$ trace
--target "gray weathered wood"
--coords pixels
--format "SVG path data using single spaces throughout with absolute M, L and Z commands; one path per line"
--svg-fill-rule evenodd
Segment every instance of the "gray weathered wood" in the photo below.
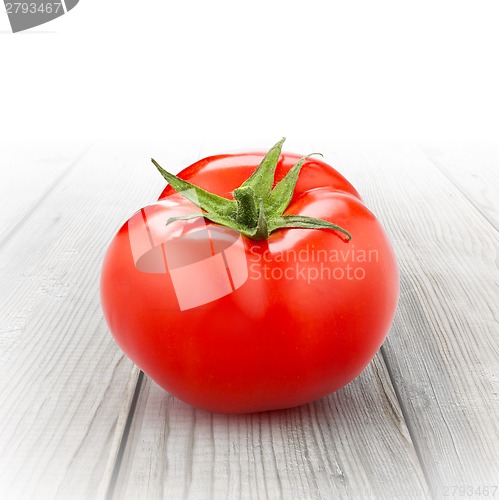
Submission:
M 484 204 L 472 205 L 470 193 L 463 194 L 419 149 L 392 144 L 387 146 L 338 147 L 334 156 L 345 172 L 355 182 L 367 203 L 385 224 L 393 240 L 401 265 L 401 294 L 398 313 L 392 333 L 383 347 L 393 381 L 402 404 L 404 415 L 433 493 L 438 498 L 452 494 L 452 486 L 467 486 L 477 488 L 499 485 L 499 336 L 497 320 L 499 313 L 497 254 L 499 243 L 498 235 L 482 212 Z M 478 164 L 474 170 L 479 178 L 486 179 L 489 172 L 482 174 Z
M 147 161 L 151 150 L 137 148 L 122 155 L 117 144 L 88 152 L 26 218 L 18 229 L 0 250 L 0 472 L 0 498 L 12 499 L 23 498 L 89 498 L 104 497 L 108 488 L 139 371 L 122 354 L 110 336 L 102 316 L 98 292 L 100 267 L 105 247 L 119 226 L 131 213 L 156 195 L 164 183 Z M 29 179 L 24 179 L 28 191 L 36 192 Z
M 421 146 L 422 149 L 429 158 L 433 162 L 446 174 L 494 226 L 499 231 L 499 148 L 497 144 L 486 143 L 445 144 L 432 145 L 427 143 Z
M 339 392 L 314 403 L 293 409 L 238 416 L 219 415 L 197 410 L 175 399 L 146 377 L 139 398 L 113 497 L 119 499 L 175 499 L 182 498 L 203 499 L 262 498 L 277 499 L 376 498 L 426 497 L 426 484 L 383 362 L 379 355 L 355 381 Z
M 70 145 L 59 142 L 47 143 L 30 141 L 29 146 L 24 142 L 0 142 L 0 246 L 17 229 L 36 207 L 80 158 L 86 146 L 76 145 Z

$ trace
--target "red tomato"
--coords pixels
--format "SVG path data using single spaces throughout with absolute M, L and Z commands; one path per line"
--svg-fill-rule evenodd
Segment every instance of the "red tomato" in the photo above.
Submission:
M 328 229 L 289 228 L 275 230 L 267 238 L 256 241 L 203 218 L 166 223 L 169 218 L 181 216 L 199 209 L 168 185 L 158 201 L 138 212 L 117 232 L 104 259 L 101 282 L 102 305 L 110 329 L 120 347 L 141 369 L 168 392 L 194 406 L 215 412 L 240 413 L 279 409 L 300 405 L 325 396 L 349 383 L 366 367 L 384 341 L 393 320 L 399 293 L 399 275 L 395 256 L 384 230 L 348 181 L 323 161 L 309 158 L 304 163 L 286 214 L 311 216 L 338 224 L 353 236 L 349 242 L 342 233 Z M 265 153 L 242 153 L 214 156 L 201 160 L 180 173 L 179 177 L 223 197 L 231 199 L 233 191 L 253 173 Z M 280 181 L 299 158 L 296 154 L 280 155 L 274 181 Z

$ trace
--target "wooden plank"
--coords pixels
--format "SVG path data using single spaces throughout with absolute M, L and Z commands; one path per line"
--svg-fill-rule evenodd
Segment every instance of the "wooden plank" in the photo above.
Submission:
M 261 498 L 278 499 L 375 498 L 426 497 L 425 481 L 382 359 L 379 354 L 365 371 L 353 382 L 341 391 L 319 401 L 293 409 L 238 416 L 226 416 L 197 410 L 172 397 L 146 377 L 137 406 L 113 497 L 120 499 L 166 499 L 189 498 L 202 499 Z
M 499 148 L 498 144 L 484 143 L 444 144 L 435 145 L 428 143 L 420 146 L 429 159 L 433 162 L 445 173 L 483 214 L 495 228 L 499 231 Z
M 165 183 L 150 165 L 151 145 L 138 145 L 132 150 L 124 150 L 121 143 L 93 148 L 58 184 L 0 250 L 0 423 L 0 498 L 72 499 L 105 498 L 112 475 L 137 377 L 139 372 L 121 353 L 112 339 L 104 322 L 99 300 L 99 275 L 103 253 L 113 234 L 131 213 L 154 198 Z M 168 158 L 163 146 L 159 152 Z
M 56 141 L 42 143 L 31 141 L 28 147 L 25 143 L 8 141 L 1 144 L 0 149 L 0 245 L 7 240 L 35 209 L 38 203 L 43 200 L 77 161 L 87 147 L 79 144 L 70 145 Z
M 497 321 L 499 314 L 498 278 L 496 258 L 499 241 L 497 232 L 480 212 L 482 205 L 475 208 L 450 180 L 416 147 L 374 144 L 370 146 L 343 145 L 330 155 L 359 189 L 368 204 L 384 223 L 394 243 L 401 267 L 401 298 L 393 331 L 382 348 L 413 440 L 416 446 L 433 494 L 437 498 L 459 494 L 453 487 L 471 487 L 478 497 L 482 487 L 499 485 L 499 339 Z M 487 178 L 477 170 L 478 177 Z
M 412 496 L 423 498 L 427 495 L 426 483 L 382 358 L 378 354 L 366 371 L 347 387 L 323 400 L 290 410 L 240 416 L 225 416 L 199 411 L 173 398 L 146 377 L 140 394 L 111 498 L 124 499 L 194 498 L 198 499 L 249 498 L 290 499 L 361 498 L 390 498 Z M 223 149 L 222 142 L 211 141 L 203 147 L 206 154 L 215 154 Z M 241 147 L 264 149 L 273 145 L 254 141 Z M 229 150 L 238 149 L 233 139 L 225 148 Z M 301 151 L 295 140 L 287 149 Z M 312 151 L 307 144 L 301 144 L 305 153 Z

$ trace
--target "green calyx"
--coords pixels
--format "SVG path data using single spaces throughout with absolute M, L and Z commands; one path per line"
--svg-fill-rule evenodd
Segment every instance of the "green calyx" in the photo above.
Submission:
M 328 221 L 307 216 L 293 215 L 283 215 L 292 198 L 300 171 L 304 163 L 310 155 L 303 157 L 292 167 L 284 178 L 274 186 L 275 172 L 285 138 L 283 138 L 269 150 L 258 167 L 249 178 L 233 191 L 233 201 L 209 192 L 166 171 L 152 158 L 153 163 L 164 178 L 171 186 L 183 196 L 199 207 L 202 211 L 192 213 L 184 216 L 170 218 L 166 224 L 179 220 L 187 220 L 199 217 L 203 217 L 213 222 L 230 228 L 254 240 L 266 239 L 275 230 L 286 228 L 330 229 L 341 232 L 350 240 L 351 236 L 349 232 L 339 226 Z

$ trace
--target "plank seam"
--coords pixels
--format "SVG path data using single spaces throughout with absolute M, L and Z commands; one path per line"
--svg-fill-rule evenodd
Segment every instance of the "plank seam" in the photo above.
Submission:
M 414 431 L 413 425 L 400 394 L 387 356 L 386 357 L 384 346 L 381 346 L 380 351 L 381 355 L 386 367 L 389 379 L 394 389 L 395 395 L 401 410 L 402 416 L 410 437 L 412 445 L 415 451 L 417 459 L 424 477 L 427 491 L 432 498 L 432 491 L 430 487 L 431 482 L 430 477 L 424 463 L 422 453 L 417 442 L 416 435 Z
M 499 227 L 497 227 L 495 221 L 491 220 L 487 213 L 483 211 L 479 205 L 475 200 L 473 196 L 464 189 L 459 182 L 434 160 L 421 146 L 417 146 L 418 148 L 431 163 L 432 165 L 436 167 L 463 196 L 473 207 L 474 209 L 478 211 L 483 218 L 491 225 L 494 230 L 499 232 Z
M 78 164 L 89 150 L 91 146 L 86 146 L 80 153 L 73 162 L 68 165 L 68 166 L 55 180 L 44 192 L 40 194 L 38 200 L 35 200 L 27 212 L 0 240 L 0 249 L 17 233 L 32 216 L 41 205 L 45 202 L 47 198 L 63 180 Z
M 111 476 L 106 496 L 106 500 L 113 500 L 123 459 L 126 450 L 131 429 L 136 410 L 141 389 L 144 378 L 144 372 L 140 370 L 137 380 L 134 392 L 130 406 L 122 437 L 116 458 L 115 464 Z

